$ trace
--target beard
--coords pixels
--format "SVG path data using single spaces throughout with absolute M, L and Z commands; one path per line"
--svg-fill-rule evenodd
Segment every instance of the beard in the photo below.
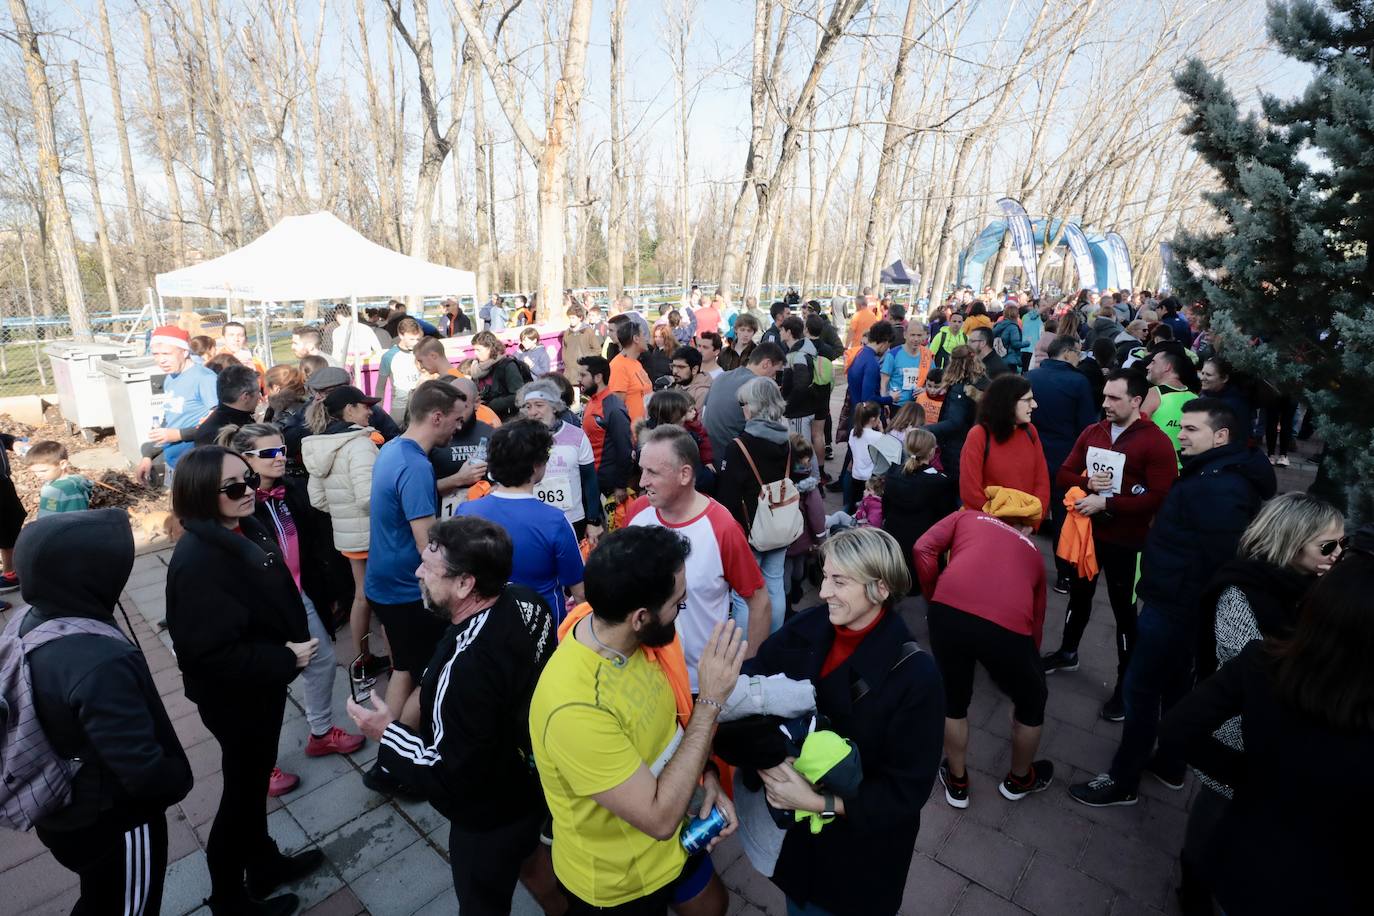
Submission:
M 446 622 L 451 622 L 452 615 L 449 609 L 433 599 L 425 583 L 421 581 L 419 582 L 422 598 L 422 602 L 425 610 L 437 618 Z
M 676 636 L 675 620 L 664 624 L 655 617 L 652 623 L 645 626 L 638 634 L 638 639 L 641 646 L 652 648 L 661 648 L 670 644 Z

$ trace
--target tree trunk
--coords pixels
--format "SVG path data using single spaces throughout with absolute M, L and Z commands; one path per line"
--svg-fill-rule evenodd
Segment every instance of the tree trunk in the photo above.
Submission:
M 55 134 L 52 95 L 38 41 L 24 0 L 8 0 L 16 31 L 14 37 L 21 50 L 34 121 L 34 140 L 47 221 L 62 282 L 72 334 L 76 340 L 90 340 L 91 334 L 80 277 L 75 238 L 60 173 Z
M 624 286 L 624 211 L 625 205 L 622 95 L 624 75 L 624 53 L 623 22 L 628 0 L 614 0 L 611 12 L 610 52 L 611 56 L 610 119 L 611 184 L 607 218 L 607 284 L 609 297 L 614 301 L 622 295 Z
M 378 212 L 378 227 L 381 241 L 399 251 L 401 246 L 392 215 L 395 211 L 392 196 L 393 185 L 390 177 L 391 173 L 387 165 L 387 147 L 384 142 L 388 132 L 389 120 L 382 107 L 375 74 L 371 65 L 368 37 L 369 28 L 366 18 L 364 0 L 354 0 L 358 26 L 358 44 L 362 73 L 365 81 L 369 115 L 367 125 L 372 148 Z
M 170 216 L 174 258 L 178 267 L 186 265 L 185 221 L 178 184 L 175 172 L 173 150 L 166 124 L 166 112 L 162 100 L 151 18 L 146 9 L 140 8 L 139 13 L 144 45 L 144 63 L 148 74 L 149 106 L 157 145 L 164 172 Z
M 191 0 L 193 33 L 198 46 L 199 74 L 201 87 L 209 97 L 209 103 L 206 107 L 208 136 L 212 166 L 214 199 L 219 221 L 219 234 L 228 249 L 236 249 L 240 243 L 238 230 L 241 225 L 241 214 L 236 214 L 238 204 L 231 198 L 229 182 L 229 168 L 220 109 L 221 103 L 216 85 L 213 65 L 206 55 L 216 53 L 215 43 L 210 40 L 201 0 Z
M 479 305 L 487 302 L 492 291 L 496 272 L 492 263 L 492 248 L 489 189 L 487 170 L 487 155 L 488 137 L 485 116 L 482 79 L 481 74 L 474 69 L 472 73 L 473 136 L 474 148 L 475 224 L 477 247 L 476 290 Z
M 879 237 L 888 220 L 888 200 L 891 195 L 899 148 L 911 134 L 913 128 L 901 122 L 905 114 L 906 100 L 906 87 L 909 71 L 907 64 L 913 47 L 917 13 L 921 6 L 918 0 L 908 0 L 901 38 L 891 77 L 891 92 L 871 205 L 869 209 L 860 258 L 861 268 L 858 285 L 877 285 L 880 278 L 878 263 L 885 253 L 878 250 Z
M 119 147 L 129 226 L 134 253 L 138 299 L 142 300 L 144 290 L 151 286 L 152 276 L 149 263 L 146 234 L 138 194 L 122 100 L 119 66 L 116 58 L 105 0 L 97 0 L 97 10 L 111 95 L 111 114 Z
M 91 198 L 97 238 L 109 305 L 112 315 L 118 315 L 120 310 L 114 263 L 100 188 L 94 148 L 78 63 L 73 60 L 71 64 L 73 86 L 84 150 L 86 167 L 89 174 Z

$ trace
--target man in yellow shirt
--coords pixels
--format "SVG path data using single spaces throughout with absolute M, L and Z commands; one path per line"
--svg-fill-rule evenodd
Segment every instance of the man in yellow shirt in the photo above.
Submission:
M 689 858 L 678 837 L 687 816 L 706 816 L 714 806 L 728 821 L 720 837 L 733 833 L 737 817 L 713 770 L 705 770 L 716 719 L 736 683 L 746 646 L 732 620 L 716 626 L 697 666 L 699 692 L 685 726 L 679 725 L 678 700 L 663 668 L 643 651 L 668 647 L 675 637 L 675 620 L 686 594 L 685 565 L 689 544 L 669 528 L 636 525 L 605 536 L 587 561 L 584 582 L 592 612 L 572 626 L 545 668 L 530 704 L 530 729 L 533 752 L 553 822 L 553 870 L 569 895 L 570 915 L 634 904 L 633 912 L 664 912 L 671 903 L 714 900 L 723 912 L 727 895 L 704 853 Z M 699 783 L 703 791 L 699 807 L 689 812 Z

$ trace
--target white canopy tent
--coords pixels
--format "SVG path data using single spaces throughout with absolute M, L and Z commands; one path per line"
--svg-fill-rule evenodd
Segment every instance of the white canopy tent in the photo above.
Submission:
M 237 299 L 266 304 L 312 300 L 349 300 L 356 323 L 358 298 L 437 295 L 476 297 L 475 273 L 443 266 L 390 250 L 365 238 L 330 212 L 286 217 L 251 243 L 212 260 L 156 276 L 159 311 L 162 297 Z M 257 336 L 264 361 L 269 361 L 266 308 L 258 314 Z
M 370 241 L 329 212 L 319 213 L 287 217 L 254 241 L 219 258 L 156 276 L 156 290 L 161 297 L 232 298 L 262 302 L 282 302 L 418 295 L 476 296 L 475 273 L 438 265 L 390 250 Z

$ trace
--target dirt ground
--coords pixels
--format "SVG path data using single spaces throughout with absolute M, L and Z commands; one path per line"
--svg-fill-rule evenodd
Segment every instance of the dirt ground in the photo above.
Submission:
M 73 472 L 82 474 L 95 482 L 90 508 L 122 508 L 129 512 L 136 528 L 143 527 L 150 518 L 154 519 L 154 527 L 160 527 L 168 505 L 166 493 L 141 486 L 129 471 L 106 470 L 91 472 L 74 468 Z M 72 434 L 54 408 L 50 408 L 46 425 L 35 427 L 15 420 L 7 414 L 0 414 L 0 432 L 28 439 L 30 444 L 45 440 L 57 441 L 66 447 L 69 457 L 92 448 L 117 448 L 119 440 L 112 434 L 90 444 L 80 433 Z M 12 477 L 18 494 L 32 520 L 36 515 L 40 484 L 25 468 L 22 457 L 11 455 Z

